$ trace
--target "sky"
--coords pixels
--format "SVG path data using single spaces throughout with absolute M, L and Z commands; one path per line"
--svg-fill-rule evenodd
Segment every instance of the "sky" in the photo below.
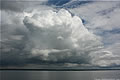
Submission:
M 52 68 L 56 69 L 57 68 L 71 68 L 75 69 L 77 68 L 84 69 L 91 68 L 89 69 L 97 68 L 101 69 L 102 68 L 120 68 L 120 21 L 120 1 L 104 0 L 106 1 L 100 0 L 83 0 L 85 1 L 77 0 L 34 0 L 36 1 L 28 0 L 1 0 L 1 7 L 0 11 L 1 17 L 0 15 L 1 20 L 0 35 L 1 33 L 0 40 L 0 45 L 1 43 L 0 49 L 1 53 L 0 54 L 0 68 L 18 68 L 23 69 L 23 68 L 27 69 L 30 68 L 35 69 Z

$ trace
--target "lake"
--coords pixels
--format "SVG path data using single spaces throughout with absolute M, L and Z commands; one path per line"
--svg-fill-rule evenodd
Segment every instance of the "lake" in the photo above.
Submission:
M 120 80 L 120 71 L 118 70 L 119 71 L 115 71 L 111 70 L 113 71 L 0 71 L 0 80 Z

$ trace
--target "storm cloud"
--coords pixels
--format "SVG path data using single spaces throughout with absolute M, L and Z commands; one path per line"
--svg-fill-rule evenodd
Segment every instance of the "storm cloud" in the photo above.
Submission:
M 29 40 L 27 46 L 33 46 L 29 48 L 26 49 L 30 50 L 30 57 L 35 57 L 40 60 L 48 62 L 53 62 L 58 63 L 56 62 L 63 63 L 71 63 L 84 64 L 88 64 L 100 66 L 110 66 L 114 64 L 115 65 L 119 65 L 119 57 L 118 57 L 115 55 L 114 55 L 109 51 L 104 50 L 103 45 L 101 42 L 99 37 L 89 32 L 87 28 L 85 28 L 83 24 L 81 19 L 77 16 L 72 16 L 67 10 L 63 9 L 62 9 L 57 12 L 55 12 L 51 10 L 42 11 L 38 12 L 32 12 L 34 13 L 30 15 L 25 17 L 23 21 L 26 26 L 29 30 L 30 31 Z M 109 61 L 108 59 L 109 56 Z
M 49 67 L 58 68 L 66 68 L 64 67 L 71 68 L 69 67 L 76 68 L 74 67 L 83 68 L 81 67 L 86 68 L 86 67 L 93 68 L 96 66 L 97 68 L 104 67 L 113 67 L 120 66 L 119 45 L 119 16 L 119 3 L 117 2 L 98 2 L 92 1 L 92 3 L 87 3 L 72 0 L 64 3 L 60 2 L 58 5 L 59 1 L 55 3 L 50 2 L 50 5 L 42 4 L 42 2 L 40 1 L 36 1 L 32 2 L 28 0 L 24 1 L 12 1 L 4 0 L 6 1 L 2 1 L 1 10 L 1 29 L 0 52 L 1 50 L 0 57 L 0 69 L 1 67 L 5 68 L 8 67 L 8 68 L 12 67 L 27 68 L 51 68 Z M 68 9 L 60 9 L 61 7 L 57 8 L 58 6 L 62 6 Z M 85 5 L 77 5 L 78 2 L 79 2 Z M 69 8 L 69 4 L 72 7 L 73 4 L 74 8 Z M 50 1 L 44 0 L 48 2 L 55 0 L 50 0 Z

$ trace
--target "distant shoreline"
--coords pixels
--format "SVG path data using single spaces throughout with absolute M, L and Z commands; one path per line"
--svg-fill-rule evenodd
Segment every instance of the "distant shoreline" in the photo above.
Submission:
M 112 71 L 110 70 L 115 71 L 120 70 L 120 69 L 0 69 L 0 71 Z

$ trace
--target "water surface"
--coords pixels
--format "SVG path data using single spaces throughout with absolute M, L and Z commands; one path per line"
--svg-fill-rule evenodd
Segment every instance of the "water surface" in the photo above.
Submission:
M 0 80 L 120 80 L 120 71 L 0 71 Z

